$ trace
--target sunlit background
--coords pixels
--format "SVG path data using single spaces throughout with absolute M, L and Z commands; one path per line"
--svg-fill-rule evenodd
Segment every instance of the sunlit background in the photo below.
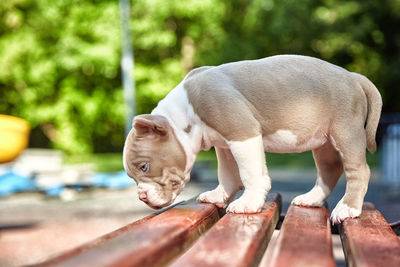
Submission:
M 110 231 L 152 212 L 145 205 L 138 202 L 134 187 L 122 171 L 122 150 L 124 142 L 127 109 L 124 98 L 121 65 L 122 50 L 120 8 L 117 0 L 0 0 L 0 114 L 11 115 L 25 119 L 31 127 L 28 149 L 11 163 L 0 165 L 0 229 L 4 234 L 0 243 L 0 265 L 13 265 L 34 263 Z M 377 86 L 383 97 L 383 114 L 378 133 L 378 153 L 368 155 L 368 161 L 373 171 L 370 197 L 391 221 L 397 217 L 390 211 L 399 206 L 399 192 L 394 189 L 400 181 L 382 177 L 383 168 L 399 168 L 400 158 L 389 166 L 382 161 L 400 154 L 400 135 L 393 125 L 400 122 L 400 31 L 400 0 L 359 0 L 355 1 L 339 0 L 234 0 L 230 1 L 214 0 L 132 0 L 128 24 L 135 64 L 130 73 L 135 86 L 135 114 L 149 113 L 166 94 L 181 81 L 187 72 L 195 67 L 263 57 L 279 54 L 299 54 L 317 57 L 366 76 Z M 272 170 L 273 189 L 282 193 L 287 204 L 295 194 L 309 190 L 313 185 L 315 176 L 312 155 L 308 153 L 287 155 L 267 154 L 267 164 Z M 216 159 L 213 151 L 199 154 L 192 187 L 185 191 L 187 199 L 216 184 Z M 21 177 L 33 180 L 27 187 L 13 190 L 12 183 Z M 55 233 L 69 244 L 56 246 L 44 237 Z M 338 193 L 331 197 L 333 203 L 340 198 L 345 184 L 342 178 Z M 46 221 L 54 220 L 67 227 L 61 231 Z M 79 232 L 76 238 L 65 239 L 65 232 Z M 38 251 L 27 258 L 21 255 L 32 250 L 34 244 Z M 74 220 L 73 229 L 68 228 L 67 215 Z M 43 244 L 26 242 L 29 237 L 33 240 L 43 239 Z M 91 225 L 107 225 L 97 231 Z M 87 225 L 89 234 L 84 235 L 83 225 Z M 307 177 L 302 185 L 298 177 Z

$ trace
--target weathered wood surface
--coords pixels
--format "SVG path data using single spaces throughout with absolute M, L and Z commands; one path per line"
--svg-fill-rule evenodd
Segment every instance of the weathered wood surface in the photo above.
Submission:
M 219 219 L 218 210 L 213 204 L 190 203 L 183 205 L 179 205 L 147 220 L 145 223 L 138 223 L 129 228 L 120 230 L 116 235 L 104 239 L 98 244 L 94 244 L 83 249 L 77 248 L 78 252 L 68 253 L 57 258 L 41 264 L 41 266 L 116 266 L 120 267 L 127 266 L 159 266 L 164 265 L 173 258 L 181 253 L 197 238 L 206 230 L 212 226 Z
M 63 253 L 54 258 L 51 259 L 42 264 L 35 266 L 51 266 L 75 256 L 83 252 L 100 245 L 101 244 L 124 233 L 129 231 L 133 228 L 140 224 L 144 223 L 155 216 L 155 214 L 152 214 L 118 229 L 100 237 L 94 240 L 83 245 L 70 250 Z
M 219 211 L 214 205 L 197 203 L 193 201 L 183 202 L 163 212 L 146 217 L 77 248 L 36 266 L 170 266 L 174 267 L 207 266 L 247 266 L 257 266 L 263 255 L 278 221 L 281 207 L 281 198 L 279 194 L 269 194 L 268 199 L 261 213 L 253 214 L 227 214 L 220 219 Z M 332 236 L 328 210 L 324 208 L 313 208 L 290 206 L 288 210 L 275 243 L 264 256 L 259 267 L 314 266 L 335 266 L 332 250 Z M 348 266 L 400 266 L 400 241 L 383 217 L 370 203 L 364 203 L 363 212 L 359 218 L 345 220 L 339 227 Z
M 332 241 L 329 214 L 327 208 L 312 208 L 295 206 L 291 205 L 288 210 L 283 223 L 270 259 L 264 262 L 265 266 L 274 267 L 279 267 L 296 266 L 300 267 L 321 266 L 328 267 L 335 265 L 332 249 Z
M 234 214 L 228 213 L 223 217 L 202 237 L 184 254 L 170 266 L 177 267 L 214 266 L 223 267 L 221 266 L 238 267 L 257 266 L 267 246 L 268 242 L 279 219 L 281 202 L 281 197 L 277 194 L 271 194 L 261 213 L 253 214 Z
M 364 203 L 362 214 L 359 218 L 344 221 L 339 227 L 339 230 L 344 248 L 346 259 L 348 266 L 363 267 L 371 267 L 378 266 L 389 267 L 400 266 L 400 241 L 379 211 L 376 210 L 373 204 L 369 203 Z

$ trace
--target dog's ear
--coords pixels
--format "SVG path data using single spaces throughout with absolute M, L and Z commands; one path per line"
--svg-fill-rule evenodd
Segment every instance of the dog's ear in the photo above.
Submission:
M 145 136 L 149 135 L 154 134 L 162 136 L 166 135 L 168 132 L 168 128 L 169 124 L 167 119 L 164 116 L 147 114 L 142 114 L 144 115 L 139 115 L 135 117 L 133 121 L 133 125 L 132 125 L 135 131 L 135 135 L 139 137 Z

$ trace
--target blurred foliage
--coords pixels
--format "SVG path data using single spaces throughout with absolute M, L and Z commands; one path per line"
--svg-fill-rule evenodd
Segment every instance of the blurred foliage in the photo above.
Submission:
M 95 171 L 100 172 L 115 172 L 123 170 L 122 153 L 100 153 L 98 154 L 74 154 L 68 155 L 64 160 L 64 164 L 92 164 Z
M 365 75 L 375 83 L 384 96 L 384 111 L 400 111 L 400 90 L 396 89 L 400 81 L 400 31 L 400 0 L 337 0 L 280 0 L 201 0 L 168 0 L 132 0 L 131 25 L 135 58 L 135 77 L 137 89 L 137 107 L 139 113 L 149 113 L 161 98 L 178 83 L 191 68 L 204 65 L 217 65 L 226 62 L 264 57 L 277 54 L 303 54 L 318 57 Z M 33 128 L 31 146 L 51 146 L 75 154 L 87 154 L 93 152 L 121 151 L 124 139 L 124 109 L 120 67 L 120 29 L 118 0 L 1 0 L 0 5 L 0 112 L 20 116 L 27 119 Z
M 110 1 L 76 1 L 62 0 L 58 1 L 40 0 L 5 0 L 0 3 L 0 98 L 3 100 L 0 105 L 0 112 L 18 115 L 28 120 L 34 129 L 43 132 L 55 147 L 70 152 L 81 153 L 93 151 L 94 147 L 101 151 L 112 146 L 121 146 L 124 112 L 119 73 L 120 41 L 119 34 L 118 5 Z

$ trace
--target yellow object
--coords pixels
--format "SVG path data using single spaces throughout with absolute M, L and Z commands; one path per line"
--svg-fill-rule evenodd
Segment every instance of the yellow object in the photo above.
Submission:
M 8 162 L 16 158 L 20 153 L 26 147 L 28 143 L 30 128 L 28 123 L 23 119 L 12 116 L 0 114 L 0 163 Z

